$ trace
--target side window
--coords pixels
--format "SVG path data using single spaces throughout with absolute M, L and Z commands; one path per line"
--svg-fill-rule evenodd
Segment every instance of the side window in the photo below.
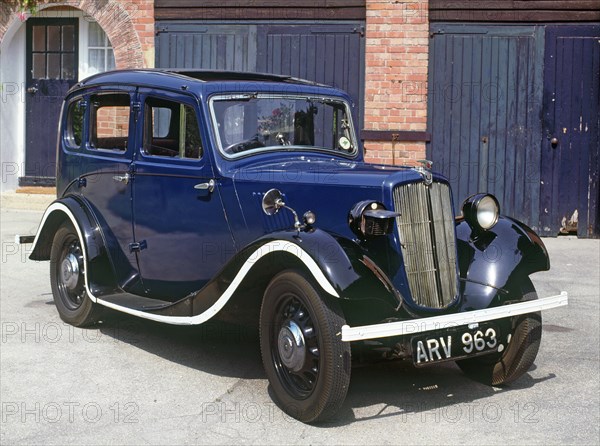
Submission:
M 91 109 L 90 124 L 90 148 L 97 149 L 119 151 L 126 151 L 128 142 L 129 132 L 130 106 L 130 95 L 122 93 L 115 93 L 113 94 L 102 94 L 92 96 L 90 100 Z
M 144 127 L 143 150 L 146 155 L 178 158 L 195 159 L 201 158 L 203 153 L 197 117 L 193 107 L 173 101 L 150 97 L 145 100 L 144 111 Z
M 83 135 L 83 121 L 85 112 L 84 101 L 80 99 L 70 103 L 68 108 L 67 117 L 67 123 L 65 133 L 65 139 L 69 148 L 74 149 L 79 149 L 81 146 Z

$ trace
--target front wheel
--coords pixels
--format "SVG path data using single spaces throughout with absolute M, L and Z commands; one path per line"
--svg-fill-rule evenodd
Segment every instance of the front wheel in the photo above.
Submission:
M 260 314 L 260 341 L 263 364 L 276 400 L 284 411 L 299 420 L 307 423 L 322 421 L 334 415 L 342 405 L 346 395 L 350 378 L 350 344 L 341 341 L 341 327 L 345 324 L 345 320 L 337 302 L 327 296 L 321 297 L 310 281 L 297 271 L 284 271 L 273 278 L 265 292 Z
M 62 320 L 72 325 L 80 327 L 90 325 L 98 321 L 100 314 L 100 308 L 92 302 L 86 290 L 85 283 L 85 262 L 81 242 L 73 226 L 69 223 L 65 223 L 56 232 L 52 245 L 50 263 L 50 279 L 53 296 L 56 307 Z
M 496 386 L 513 382 L 529 370 L 533 364 L 538 352 L 541 341 L 542 331 L 542 319 L 541 312 L 536 312 L 514 317 L 512 321 L 512 330 L 509 344 L 502 354 L 494 354 L 457 361 L 457 364 L 467 376 L 486 384 Z M 537 294 L 531 281 L 528 277 L 523 282 L 520 288 L 519 295 L 521 301 L 537 300 Z

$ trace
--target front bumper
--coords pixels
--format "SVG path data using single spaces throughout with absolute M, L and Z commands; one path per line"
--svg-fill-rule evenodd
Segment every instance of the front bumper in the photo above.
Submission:
M 346 342 L 409 335 L 464 325 L 468 325 L 545 310 L 568 305 L 568 293 L 564 291 L 555 296 L 496 307 L 459 313 L 402 321 L 355 327 L 344 325 L 342 329 L 342 341 Z

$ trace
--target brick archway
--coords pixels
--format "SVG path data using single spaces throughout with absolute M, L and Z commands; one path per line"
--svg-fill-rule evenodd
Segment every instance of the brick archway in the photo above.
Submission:
M 106 33 L 113 47 L 117 68 L 137 68 L 152 67 L 154 63 L 154 35 L 153 0 L 122 1 L 108 0 L 54 1 L 50 0 L 39 4 L 40 11 L 48 8 L 61 7 L 67 7 L 81 10 L 87 16 L 95 20 Z M 0 43 L 11 25 L 20 20 L 18 14 L 18 6 L 16 2 L 7 3 L 3 2 L 0 6 Z

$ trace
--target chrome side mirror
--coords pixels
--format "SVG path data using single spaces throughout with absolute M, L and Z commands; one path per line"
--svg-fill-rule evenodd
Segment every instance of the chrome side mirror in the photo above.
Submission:
M 285 204 L 283 200 L 283 196 L 281 192 L 277 189 L 271 189 L 264 194 L 262 202 L 262 208 L 265 213 L 266 214 L 271 216 L 276 214 L 281 208 L 285 207 Z

